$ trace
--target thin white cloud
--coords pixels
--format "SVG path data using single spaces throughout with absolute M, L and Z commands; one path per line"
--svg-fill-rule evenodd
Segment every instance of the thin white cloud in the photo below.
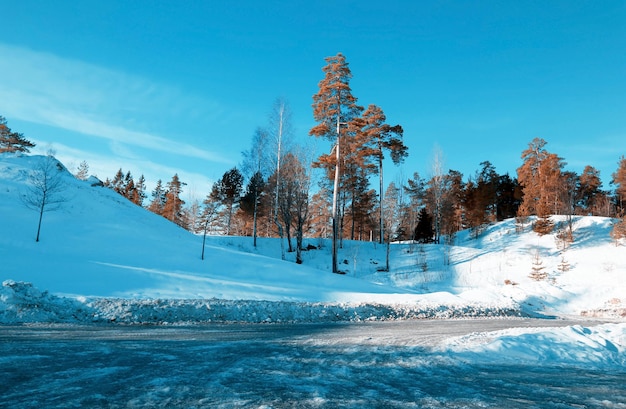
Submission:
M 186 157 L 197 158 L 218 163 L 230 163 L 224 156 L 186 143 L 179 142 L 182 138 L 176 135 L 169 139 L 146 131 L 141 117 L 155 117 L 154 112 L 185 113 L 198 111 L 198 106 L 205 106 L 201 113 L 204 120 L 216 119 L 224 114 L 218 104 L 183 94 L 175 88 L 153 83 L 145 79 L 79 61 L 63 58 L 50 54 L 7 45 L 0 43 L 0 112 L 5 116 L 46 125 L 105 139 L 117 144 L 150 149 Z

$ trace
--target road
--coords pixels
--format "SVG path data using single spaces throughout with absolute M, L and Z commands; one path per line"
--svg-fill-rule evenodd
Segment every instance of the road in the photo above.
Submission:
M 328 324 L 263 324 L 162 327 L 60 325 L 0 326 L 0 407 L 31 408 L 101 407 L 106 408 L 162 407 L 207 408 L 407 408 L 560 407 L 623 407 L 625 373 L 612 374 L 575 368 L 483 365 L 462 362 L 436 348 L 443 340 L 472 333 L 520 327 L 547 327 L 598 324 L 594 322 L 519 319 L 471 319 Z

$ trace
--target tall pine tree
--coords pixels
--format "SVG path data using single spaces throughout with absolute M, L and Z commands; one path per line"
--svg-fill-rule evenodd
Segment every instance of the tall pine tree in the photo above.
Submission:
M 363 109 L 357 103 L 357 98 L 353 96 L 349 84 L 352 74 L 344 55 L 339 53 L 334 56 L 325 58 L 327 65 L 323 67 L 324 77 L 319 83 L 319 91 L 313 97 L 313 115 L 318 124 L 311 129 L 309 134 L 318 137 L 322 137 L 334 142 L 333 150 L 335 155 L 332 210 L 333 227 L 332 272 L 338 273 L 337 253 L 339 230 L 339 210 L 338 206 L 339 186 L 341 171 L 341 152 L 343 141 L 341 130 L 342 125 L 351 123 Z
M 361 131 L 365 138 L 364 143 L 368 154 L 373 158 L 376 165 L 376 170 L 379 176 L 379 190 L 380 194 L 379 207 L 379 241 L 382 245 L 384 241 L 384 226 L 383 185 L 383 163 L 385 151 L 389 152 L 391 158 L 394 164 L 400 164 L 408 154 L 408 147 L 402 142 L 403 130 L 400 125 L 392 126 L 386 123 L 386 117 L 382 109 L 375 105 L 371 104 L 361 116 L 362 124 Z

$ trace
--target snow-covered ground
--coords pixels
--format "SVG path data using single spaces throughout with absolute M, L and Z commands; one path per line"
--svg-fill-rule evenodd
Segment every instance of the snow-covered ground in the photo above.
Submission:
M 626 315 L 626 246 L 614 246 L 609 236 L 611 219 L 579 216 L 574 219 L 574 243 L 565 250 L 560 249 L 554 235 L 538 236 L 527 227 L 517 232 L 514 219 L 489 226 L 476 240 L 467 232 L 460 232 L 453 246 L 398 243 L 391 246 L 391 272 L 379 271 L 385 260 L 385 247 L 371 242 L 344 241 L 339 253 L 340 267 L 345 275 L 330 274 L 330 242 L 318 238 L 305 241 L 317 248 L 304 253 L 304 265 L 293 264 L 294 254 L 288 252 L 286 261 L 281 260 L 278 240 L 261 238 L 256 249 L 250 237 L 208 237 L 204 261 L 200 258 L 203 239 L 135 205 L 110 190 L 63 174 L 65 203 L 58 210 L 44 213 L 40 242 L 34 242 L 38 213 L 25 207 L 19 197 L 26 193 L 30 174 L 45 157 L 0 154 L 0 283 L 0 322 L 51 320 L 72 321 L 68 306 L 105 319 L 128 320 L 135 312 L 148 321 L 168 322 L 189 320 L 270 321 L 398 319 L 402 318 L 505 315 L 594 316 L 622 318 Z M 536 282 L 528 276 L 537 265 L 548 278 Z M 59 304 L 58 313 L 49 312 Z
M 527 226 L 519 231 L 513 219 L 491 225 L 475 240 L 467 231 L 457 235 L 453 246 L 398 243 L 391 246 L 391 272 L 379 271 L 385 260 L 385 247 L 374 243 L 345 241 L 339 255 L 344 276 L 330 273 L 330 244 L 317 238 L 306 241 L 317 248 L 305 252 L 303 265 L 294 264 L 294 253 L 281 260 L 278 240 L 261 238 L 256 249 L 248 237 L 208 237 L 204 261 L 200 259 L 202 239 L 129 202 L 109 189 L 98 187 L 64 174 L 66 202 L 57 210 L 44 214 L 40 242 L 35 242 L 38 214 L 24 206 L 19 197 L 26 192 L 30 173 L 44 157 L 0 154 L 0 324 L 11 325 L 30 323 L 108 324 L 112 323 L 181 325 L 222 322 L 309 323 L 383 321 L 423 318 L 510 317 L 573 317 L 602 320 L 606 323 L 559 326 L 552 328 L 519 328 L 474 333 L 444 339 L 437 348 L 474 364 L 497 362 L 505 366 L 521 363 L 583 366 L 591 362 L 596 370 L 609 370 L 626 380 L 626 246 L 617 246 L 610 240 L 611 219 L 592 217 L 574 217 L 574 244 L 563 250 L 553 235 L 538 236 Z M 528 277 L 534 269 L 547 275 L 540 282 Z

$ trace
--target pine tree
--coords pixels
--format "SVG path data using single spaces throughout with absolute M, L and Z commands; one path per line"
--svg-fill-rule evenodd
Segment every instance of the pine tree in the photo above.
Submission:
M 536 281 L 540 281 L 546 279 L 548 275 L 545 271 L 545 267 L 540 257 L 539 251 L 535 251 L 532 261 L 531 273 L 529 275 L 530 278 Z
M 241 193 L 243 186 L 243 177 L 239 170 L 235 167 L 225 173 L 215 186 L 216 191 L 214 196 L 220 201 L 224 208 L 225 224 L 225 234 L 230 236 L 231 232 L 232 222 L 236 206 L 239 202 Z
M 518 179 L 523 191 L 523 199 L 518 212 L 520 217 L 525 217 L 534 214 L 538 217 L 533 229 L 540 234 L 547 234 L 552 230 L 553 225 L 549 218 L 549 214 L 557 214 L 562 204 L 560 198 L 560 190 L 562 186 L 561 172 L 564 162 L 557 155 L 547 152 L 545 148 L 546 141 L 536 137 L 522 154 L 523 164 L 518 170 Z
M 613 227 L 610 234 L 616 245 L 619 245 L 622 240 L 626 238 L 626 216 L 622 216 L 622 217 L 618 219 L 614 222 Z
M 311 129 L 309 134 L 318 137 L 322 137 L 334 142 L 333 150 L 335 154 L 332 210 L 333 230 L 332 271 L 338 273 L 337 252 L 339 233 L 339 209 L 338 205 L 339 193 L 339 183 L 341 172 L 341 158 L 340 153 L 344 142 L 341 132 L 341 125 L 351 123 L 363 109 L 356 104 L 357 100 L 352 94 L 349 84 L 352 75 L 345 57 L 339 52 L 336 56 L 326 58 L 327 65 L 322 69 L 325 74 L 324 78 L 319 83 L 319 92 L 313 96 L 313 115 L 318 124 Z
M 135 185 L 134 194 L 133 198 L 131 199 L 133 202 L 139 206 L 143 206 L 143 201 L 144 201 L 146 197 L 145 188 L 146 190 L 145 182 L 145 178 L 143 174 L 142 174 Z
M 152 192 L 151 196 L 152 198 L 150 205 L 148 206 L 148 210 L 156 214 L 161 215 L 163 214 L 163 209 L 165 202 L 165 191 L 162 185 L 161 179 L 159 179 L 156 184 L 155 188 Z
M 597 209 L 599 200 L 602 195 L 602 191 L 601 190 L 602 184 L 599 170 L 598 170 L 591 166 L 587 165 L 580 176 L 578 183 L 576 196 L 576 204 L 581 214 L 597 215 Z
M 123 196 L 130 200 L 132 200 L 133 197 L 135 193 L 135 186 L 134 181 L 132 175 L 130 171 L 128 171 L 125 175 L 123 183 L 123 190 L 122 192 Z
M 182 227 L 184 226 L 183 219 L 183 206 L 185 202 L 179 197 L 182 192 L 182 186 L 186 185 L 181 181 L 176 173 L 166 187 L 165 200 L 163 206 L 161 215 L 167 219 L 177 224 Z
M 2 116 L 0 116 L 0 153 L 8 152 L 12 153 L 19 152 L 29 153 L 30 149 L 31 148 L 35 147 L 35 144 L 25 138 L 22 133 L 12 132 L 10 128 L 7 125 L 6 119 Z
M 361 115 L 361 127 L 360 131 L 364 136 L 365 154 L 372 157 L 376 165 L 376 170 L 379 176 L 379 190 L 380 194 L 379 209 L 379 226 L 380 234 L 379 241 L 382 245 L 384 241 L 383 208 L 383 168 L 384 152 L 388 151 L 394 164 L 400 164 L 408 154 L 408 147 L 405 146 L 402 140 L 403 130 L 400 125 L 393 126 L 386 124 L 386 117 L 382 109 L 373 104 L 368 106 L 367 110 Z
M 75 177 L 80 180 L 87 180 L 89 176 L 89 167 L 86 161 L 82 161 L 79 165 Z
M 618 162 L 618 167 L 617 171 L 612 174 L 612 179 L 611 183 L 617 187 L 615 189 L 616 201 L 619 216 L 625 214 L 626 192 L 626 159 L 623 155 Z
M 263 214 L 263 196 L 265 188 L 265 182 L 261 173 L 256 171 L 250 179 L 246 187 L 246 190 L 240 201 L 240 208 L 245 215 L 253 218 L 253 244 L 255 248 L 257 245 L 257 221 L 259 214 Z
M 124 174 L 122 168 L 120 168 L 115 175 L 113 179 L 107 187 L 109 187 L 119 194 L 124 195 L 125 186 L 124 179 Z

